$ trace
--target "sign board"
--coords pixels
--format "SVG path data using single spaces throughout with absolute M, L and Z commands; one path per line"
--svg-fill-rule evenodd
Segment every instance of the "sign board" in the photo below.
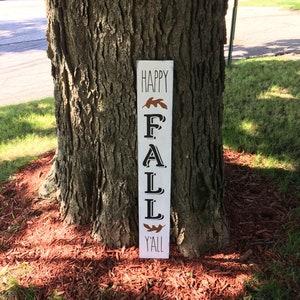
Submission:
M 139 213 L 139 249 L 141 258 L 169 258 L 170 230 L 170 204 L 171 182 L 171 160 L 172 138 L 173 70 L 173 61 L 141 60 L 137 62 L 137 102 L 138 124 L 138 157 Z

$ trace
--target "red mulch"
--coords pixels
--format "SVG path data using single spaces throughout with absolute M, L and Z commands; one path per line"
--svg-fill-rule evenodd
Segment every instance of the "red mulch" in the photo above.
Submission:
M 14 180 L 1 185 L 2 191 L 0 195 L 0 290 L 7 285 L 8 276 L 16 277 L 23 288 L 33 285 L 37 288 L 37 299 L 44 299 L 55 294 L 65 299 L 241 299 L 247 294 L 244 284 L 245 280 L 250 279 L 252 273 L 261 263 L 272 259 L 272 248 L 280 241 L 282 234 L 281 227 L 288 211 L 287 207 L 274 183 L 251 170 L 252 156 L 224 150 L 226 179 L 225 204 L 229 221 L 231 237 L 229 246 L 215 253 L 209 253 L 200 258 L 191 260 L 183 257 L 176 251 L 176 247 L 172 245 L 170 260 L 148 259 L 139 259 L 137 248 L 108 249 L 104 245 L 98 244 L 90 237 L 88 227 L 66 226 L 59 219 L 58 204 L 38 198 L 38 188 L 48 172 L 53 153 L 48 153 L 17 173 Z

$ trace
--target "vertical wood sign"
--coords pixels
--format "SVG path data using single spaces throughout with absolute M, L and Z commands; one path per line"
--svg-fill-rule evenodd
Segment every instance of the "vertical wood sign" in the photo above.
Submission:
M 137 62 L 137 101 L 138 123 L 138 157 L 139 213 L 139 249 L 141 258 L 169 258 L 170 222 L 170 203 L 171 181 L 171 159 L 172 137 L 172 114 L 173 80 L 173 61 L 141 60 Z

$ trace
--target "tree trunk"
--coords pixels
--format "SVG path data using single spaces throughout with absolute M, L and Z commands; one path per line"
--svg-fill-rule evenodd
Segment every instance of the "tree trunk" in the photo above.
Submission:
M 137 1 L 113 0 L 94 1 L 84 0 L 47 0 L 48 31 L 47 35 L 49 43 L 48 55 L 52 62 L 52 74 L 54 79 L 58 145 L 55 167 L 55 174 L 62 217 L 69 223 L 92 223 L 93 235 L 100 241 L 114 247 L 136 245 L 138 240 L 137 205 L 138 201 L 137 176 L 137 137 L 135 76 L 137 59 L 173 59 L 175 64 L 174 83 L 172 200 L 173 236 L 185 256 L 197 256 L 208 249 L 220 247 L 226 243 L 228 235 L 222 204 L 223 182 L 223 168 L 221 130 L 222 116 L 222 95 L 224 84 L 224 53 L 226 0 L 194 0 L 186 1 L 164 0 Z

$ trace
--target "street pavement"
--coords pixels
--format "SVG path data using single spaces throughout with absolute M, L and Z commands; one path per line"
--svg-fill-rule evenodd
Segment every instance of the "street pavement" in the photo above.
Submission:
M 47 44 L 45 34 L 47 24 L 44 0 L 0 0 L 0 106 L 11 104 L 15 104 L 30 100 L 35 100 L 45 98 L 53 95 L 53 83 L 51 75 L 51 64 L 46 54 Z
M 45 14 L 45 7 L 44 0 L 0 0 L 0 106 L 45 98 L 53 95 L 53 83 L 51 75 L 51 65 L 46 53 L 47 45 L 45 34 L 47 24 Z M 300 12 L 273 7 L 238 7 L 232 56 L 233 60 L 258 56 L 290 54 L 300 54 Z M 234 1 L 230 0 L 226 18 L 228 42 L 231 30 L 232 10 Z M 228 43 L 225 48 L 225 56 L 228 56 Z
M 300 55 L 300 12 L 296 11 L 288 10 L 276 7 L 244 7 L 240 6 L 237 10 L 236 28 L 234 38 L 232 58 L 233 60 L 262 56 L 267 56 L 289 54 L 295 53 Z M 233 1 L 230 1 L 230 3 L 226 18 L 227 28 L 227 41 L 230 41 L 231 26 L 233 6 Z M 227 58 L 228 52 L 228 43 L 225 47 L 225 55 Z

